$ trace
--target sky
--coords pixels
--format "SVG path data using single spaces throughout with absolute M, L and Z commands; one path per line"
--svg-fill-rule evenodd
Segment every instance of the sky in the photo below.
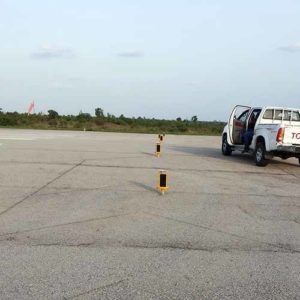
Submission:
M 179 117 L 185 119 L 197 115 L 199 120 L 226 120 L 232 107 L 237 104 L 256 106 L 270 105 L 300 107 L 300 0 L 294 0 L 112 0 L 107 1 L 97 0 L 0 0 L 0 107 L 5 111 L 25 112 L 30 102 L 34 99 L 36 112 L 45 112 L 52 108 L 62 114 L 77 114 L 81 111 L 93 114 L 96 107 L 117 116 L 121 114 L 130 117 L 150 117 L 171 119 Z

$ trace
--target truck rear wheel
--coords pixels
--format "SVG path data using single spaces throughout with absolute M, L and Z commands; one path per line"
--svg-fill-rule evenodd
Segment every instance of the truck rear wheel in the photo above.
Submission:
M 264 142 L 258 142 L 256 148 L 254 155 L 256 165 L 259 166 L 266 166 L 269 162 L 269 160 L 265 158 L 266 152 L 265 146 Z
M 300 158 L 298 158 L 298 161 L 300 165 Z
M 228 156 L 230 156 L 232 154 L 232 150 L 230 146 L 227 141 L 227 136 L 228 135 L 224 134 L 222 140 L 222 151 L 223 155 Z

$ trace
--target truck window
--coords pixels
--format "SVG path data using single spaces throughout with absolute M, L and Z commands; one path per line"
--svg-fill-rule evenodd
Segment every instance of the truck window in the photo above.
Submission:
M 274 119 L 277 120 L 282 120 L 283 112 L 283 110 L 275 110 L 275 114 Z
M 249 118 L 247 126 L 247 129 L 254 129 L 256 123 L 259 116 L 261 112 L 261 109 L 256 109 L 254 110 L 253 110 L 250 117 Z
M 263 117 L 265 119 L 271 119 L 272 121 L 273 117 L 273 113 L 275 111 L 271 109 L 267 109 L 264 114 Z
M 282 120 L 282 118 L 285 121 L 299 121 L 300 123 L 300 112 L 298 111 L 284 110 L 279 110 L 267 109 L 264 114 L 263 117 L 263 119 L 268 119 L 272 120 L 274 116 L 274 120 Z M 283 115 L 283 118 L 282 117 Z
M 255 109 L 254 111 L 253 109 L 252 115 L 253 115 L 255 120 L 257 120 L 261 112 L 261 109 Z
M 243 123 L 245 123 L 247 119 L 249 111 L 250 110 L 247 110 L 243 112 L 238 118 L 239 121 Z
M 288 121 L 300 121 L 300 116 L 298 111 L 285 110 L 284 112 L 284 116 L 283 120 Z
M 298 121 L 299 123 L 300 119 L 300 115 L 299 111 L 293 111 L 292 114 L 292 121 Z
M 284 115 L 283 120 L 284 120 L 287 121 L 285 120 L 289 121 L 291 118 L 291 113 L 293 112 L 289 111 L 284 111 Z

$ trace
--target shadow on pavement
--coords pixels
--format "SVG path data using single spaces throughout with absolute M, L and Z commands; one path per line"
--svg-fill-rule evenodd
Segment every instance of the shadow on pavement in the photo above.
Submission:
M 151 186 L 146 185 L 142 183 L 134 181 L 131 181 L 132 184 L 133 182 L 133 184 L 146 190 L 149 191 L 157 193 L 158 192 L 157 189 Z
M 186 153 L 188 154 L 206 158 L 212 158 L 221 160 L 226 161 L 231 161 L 246 164 L 254 165 L 254 162 L 253 155 L 249 154 L 243 154 L 237 151 L 236 152 L 234 151 L 231 156 L 224 156 L 221 151 L 221 149 L 215 148 L 204 147 L 198 146 L 200 147 L 180 146 L 170 146 L 169 149 L 177 152 Z M 296 164 L 291 161 L 277 160 L 272 159 L 269 164 L 276 165 L 284 165 L 294 167 L 298 167 L 300 166 Z
M 150 156 L 155 156 L 154 153 L 153 151 L 153 153 L 147 152 L 141 152 L 142 154 Z

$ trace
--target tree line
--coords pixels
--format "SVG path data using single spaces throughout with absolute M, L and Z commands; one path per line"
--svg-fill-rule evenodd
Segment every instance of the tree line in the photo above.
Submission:
M 199 121 L 197 116 L 192 116 L 190 120 L 179 117 L 175 120 L 158 119 L 141 117 L 127 117 L 122 114 L 118 117 L 112 114 L 108 113 L 105 114 L 103 109 L 99 107 L 95 109 L 95 116 L 81 111 L 78 115 L 61 115 L 56 111 L 52 109 L 48 110 L 48 114 L 38 113 L 31 114 L 14 112 L 4 112 L 0 108 L 0 126 L 3 127 L 29 128 L 40 129 L 59 129 L 76 130 L 99 131 L 133 132 L 140 133 L 161 133 L 161 132 L 177 134 L 190 134 L 213 135 L 217 135 L 221 134 L 224 126 L 224 122 L 216 121 Z

